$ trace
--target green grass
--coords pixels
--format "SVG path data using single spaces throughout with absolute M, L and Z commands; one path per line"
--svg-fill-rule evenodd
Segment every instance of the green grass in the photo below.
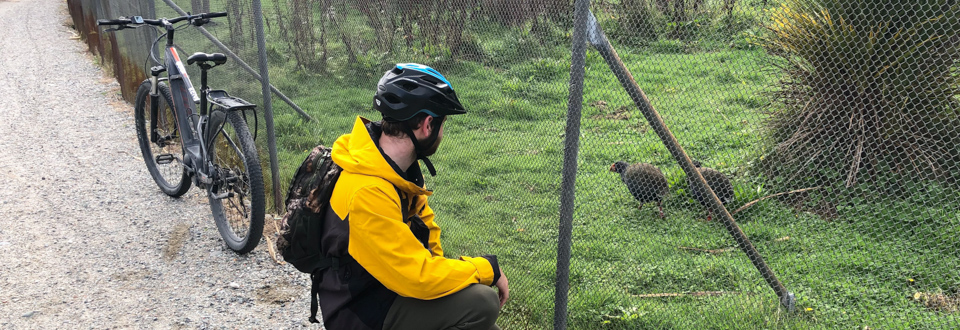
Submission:
M 957 327 L 957 315 L 932 311 L 909 298 L 916 292 L 960 291 L 960 219 L 958 198 L 952 190 L 932 185 L 898 198 L 866 188 L 841 192 L 847 204 L 837 206 L 841 216 L 832 220 L 795 209 L 772 198 L 736 215 L 736 220 L 784 285 L 798 296 L 798 313 L 779 311 L 777 298 L 747 257 L 738 250 L 716 254 L 696 252 L 685 248 L 718 249 L 737 245 L 720 222 L 703 222 L 704 212 L 686 193 L 686 178 L 597 53 L 591 50 L 587 56 L 570 275 L 569 328 L 790 329 L 824 328 L 916 329 Z M 497 254 L 511 284 L 511 301 L 504 307 L 499 324 L 506 329 L 540 329 L 552 327 L 560 187 L 569 72 L 569 41 L 562 31 L 551 36 L 557 40 L 542 44 L 522 30 L 484 25 L 472 32 L 486 57 L 479 62 L 430 57 L 401 48 L 387 58 L 367 58 L 369 68 L 361 70 L 335 57 L 327 74 L 296 72 L 291 59 L 271 62 L 271 82 L 317 120 L 306 122 L 277 98 L 273 99 L 282 189 L 311 148 L 319 143 L 328 145 L 351 128 L 356 115 L 378 119 L 370 104 L 377 78 L 390 62 L 419 61 L 438 67 L 454 85 L 470 113 L 449 119 L 440 153 L 432 157 L 439 174 L 426 180 L 436 194 L 430 201 L 444 230 L 442 240 L 447 256 Z M 733 177 L 737 198 L 729 210 L 778 191 L 754 169 L 754 162 L 764 156 L 762 129 L 767 92 L 779 77 L 762 66 L 767 55 L 742 40 L 696 47 L 674 40 L 660 40 L 634 47 L 615 46 L 642 89 L 690 156 Z M 664 206 L 668 217 L 659 219 L 650 205 L 640 209 L 609 165 L 618 160 L 653 163 L 665 172 L 672 187 Z M 233 66 L 218 81 L 231 91 L 238 87 L 255 96 L 260 87 Z M 641 295 L 724 290 L 721 296 L 645 297 Z M 283 59 L 282 46 L 272 41 L 275 59 Z M 262 134 L 259 141 L 266 162 L 265 139 Z M 342 48 L 338 42 L 329 43 L 334 53 Z M 264 2 L 265 12 L 272 10 L 273 2 Z
M 908 298 L 915 292 L 957 289 L 956 260 L 938 260 L 959 252 L 950 235 L 958 230 L 958 219 L 934 224 L 930 212 L 956 217 L 957 198 L 942 193 L 940 200 L 952 202 L 921 213 L 918 209 L 930 196 L 890 207 L 888 200 L 867 200 L 832 223 L 809 213 L 800 213 L 775 201 L 761 203 L 736 218 L 783 283 L 799 297 L 800 312 L 792 315 L 777 311 L 777 299 L 748 259 L 740 251 L 716 255 L 694 253 L 678 247 L 713 249 L 736 245 L 721 224 L 700 222 L 702 211 L 685 193 L 685 178 L 652 131 L 645 128 L 642 118 L 594 52 L 589 54 L 583 117 L 571 272 L 570 325 L 575 328 L 748 328 L 935 328 L 958 321 L 954 316 L 933 313 Z M 453 75 L 459 87 L 495 86 L 466 101 L 473 114 L 452 121 L 443 144 L 453 146 L 434 157 L 441 174 L 429 180 L 439 193 L 431 200 L 445 229 L 444 239 L 449 256 L 493 252 L 499 255 L 513 286 L 514 301 L 503 311 L 503 324 L 517 328 L 543 328 L 552 323 L 552 305 L 564 110 L 565 77 L 544 79 L 529 75 L 524 69 L 551 60 L 533 59 L 487 79 L 495 84 L 478 82 L 475 74 Z M 620 50 L 635 77 L 690 155 L 733 175 L 739 199 L 730 210 L 772 192 L 763 190 L 762 179 L 750 173 L 749 161 L 760 156 L 761 93 L 774 79 L 757 71 L 761 53 L 753 51 L 722 51 L 694 54 L 660 54 Z M 665 220 L 658 220 L 649 208 L 638 211 L 618 176 L 607 171 L 610 163 L 619 160 L 651 162 L 663 168 L 673 186 Z M 718 297 L 639 298 L 634 295 L 724 290 L 743 294 Z M 609 116 L 622 106 L 629 108 L 627 120 Z M 602 100 L 607 108 L 588 106 Z
M 957 289 L 956 244 L 940 245 L 959 230 L 957 218 L 941 227 L 920 225 L 928 222 L 913 203 L 900 204 L 891 210 L 883 200 L 831 222 L 775 202 L 764 202 L 737 217 L 742 227 L 789 290 L 798 294 L 799 314 L 779 312 L 776 297 L 745 255 L 737 251 L 720 255 L 698 254 L 678 247 L 713 249 L 736 245 L 719 223 L 703 223 L 700 207 L 686 196 L 684 175 L 596 55 L 591 53 L 588 66 L 578 176 L 569 313 L 571 328 L 853 328 L 934 328 L 958 322 L 955 316 L 933 313 L 908 298 L 915 292 Z M 504 309 L 500 322 L 504 328 L 537 329 L 552 325 L 559 191 L 568 74 L 555 68 L 563 59 L 538 58 L 501 68 L 463 62 L 444 71 L 457 87 L 470 113 L 450 120 L 440 153 L 433 158 L 440 174 L 427 182 L 438 194 L 430 200 L 444 229 L 443 242 L 449 257 L 495 252 L 512 283 L 512 300 Z M 762 196 L 762 178 L 750 175 L 749 161 L 760 156 L 761 93 L 773 78 L 755 71 L 760 53 L 753 51 L 723 51 L 695 54 L 659 54 L 621 51 L 638 81 L 689 154 L 733 175 L 739 197 L 735 207 Z M 284 146 L 282 176 L 289 176 L 312 144 L 329 143 L 348 128 L 356 114 L 376 118 L 367 105 L 372 92 L 369 88 L 324 84 L 297 101 L 323 123 L 305 123 L 281 109 L 277 109 L 278 145 Z M 665 170 L 673 187 L 665 220 L 658 220 L 650 209 L 639 210 L 616 175 L 607 171 L 610 163 L 619 160 L 652 162 Z M 742 294 L 717 297 L 638 298 L 633 295 L 724 290 Z M 914 219 L 916 225 L 880 226 L 877 220 Z M 628 107 L 629 119 L 611 119 L 610 114 L 623 105 Z M 604 110 L 589 104 L 602 100 L 608 104 Z M 934 207 L 948 216 L 949 208 Z M 922 235 L 903 229 L 924 230 Z

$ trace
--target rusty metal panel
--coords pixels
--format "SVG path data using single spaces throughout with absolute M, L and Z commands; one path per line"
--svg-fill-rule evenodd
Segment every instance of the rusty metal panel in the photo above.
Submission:
M 68 9 L 75 26 L 87 44 L 90 52 L 100 56 L 101 65 L 117 79 L 120 85 L 123 98 L 132 102 L 135 96 L 137 87 L 146 77 L 146 71 L 151 64 L 147 61 L 149 48 L 158 35 L 157 30 L 147 28 L 123 30 L 112 33 L 102 33 L 105 28 L 101 28 L 96 25 L 97 19 L 109 19 L 124 16 L 128 17 L 137 15 L 151 18 L 156 16 L 155 4 L 151 1 L 107 1 L 85 0 L 67 0 Z

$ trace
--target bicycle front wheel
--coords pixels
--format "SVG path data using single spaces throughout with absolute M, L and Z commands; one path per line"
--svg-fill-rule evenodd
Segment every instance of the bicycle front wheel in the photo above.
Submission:
M 257 246 L 262 236 L 265 202 L 263 180 L 258 154 L 252 137 L 244 119 L 237 111 L 227 112 L 224 120 L 222 111 L 212 111 L 208 129 L 218 129 L 219 123 L 223 123 L 222 129 L 217 132 L 210 146 L 213 150 L 214 169 L 216 173 L 215 182 L 208 187 L 210 206 L 220 234 L 229 248 L 241 254 L 249 253 Z
M 149 172 L 161 190 L 166 194 L 173 197 L 178 197 L 184 194 L 191 186 L 189 175 L 183 165 L 183 151 L 175 112 L 170 91 L 166 84 L 158 83 L 158 96 L 153 98 L 150 94 L 151 81 L 145 80 L 139 87 L 136 95 L 135 106 L 135 127 L 143 159 Z M 152 104 L 156 102 L 156 112 L 152 111 Z

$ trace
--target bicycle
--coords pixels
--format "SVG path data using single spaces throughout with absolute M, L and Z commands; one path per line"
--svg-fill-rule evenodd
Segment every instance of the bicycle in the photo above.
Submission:
M 241 254 L 248 253 L 258 245 L 263 231 L 265 201 L 262 174 L 258 154 L 246 120 L 247 112 L 252 110 L 256 121 L 256 105 L 229 95 L 226 91 L 210 89 L 207 83 L 207 70 L 226 63 L 227 57 L 221 53 L 195 53 L 186 59 L 188 65 L 197 64 L 201 71 L 201 90 L 197 94 L 174 43 L 175 31 L 190 25 L 199 26 L 210 22 L 210 18 L 225 17 L 227 13 L 205 13 L 188 15 L 174 18 L 146 19 L 140 16 L 97 21 L 98 26 L 107 25 L 117 26 L 103 32 L 150 26 L 164 30 L 151 45 L 149 58 L 157 65 L 150 67 L 150 77 L 140 84 L 135 98 L 135 125 L 143 159 L 153 179 L 164 193 L 172 197 L 179 197 L 186 193 L 192 184 L 206 190 L 211 210 L 219 232 L 229 248 Z M 157 45 L 166 36 L 164 63 L 157 59 Z M 174 25 L 185 20 L 181 26 Z

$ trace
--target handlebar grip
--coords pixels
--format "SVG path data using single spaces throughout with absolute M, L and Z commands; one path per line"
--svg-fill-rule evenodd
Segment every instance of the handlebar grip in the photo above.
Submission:
M 120 19 L 112 20 L 105 19 L 101 19 L 97 20 L 97 26 L 104 25 L 118 25 L 127 24 L 131 23 L 129 19 Z
M 227 17 L 227 12 L 216 12 L 214 13 L 209 13 L 201 15 L 205 18 Z

